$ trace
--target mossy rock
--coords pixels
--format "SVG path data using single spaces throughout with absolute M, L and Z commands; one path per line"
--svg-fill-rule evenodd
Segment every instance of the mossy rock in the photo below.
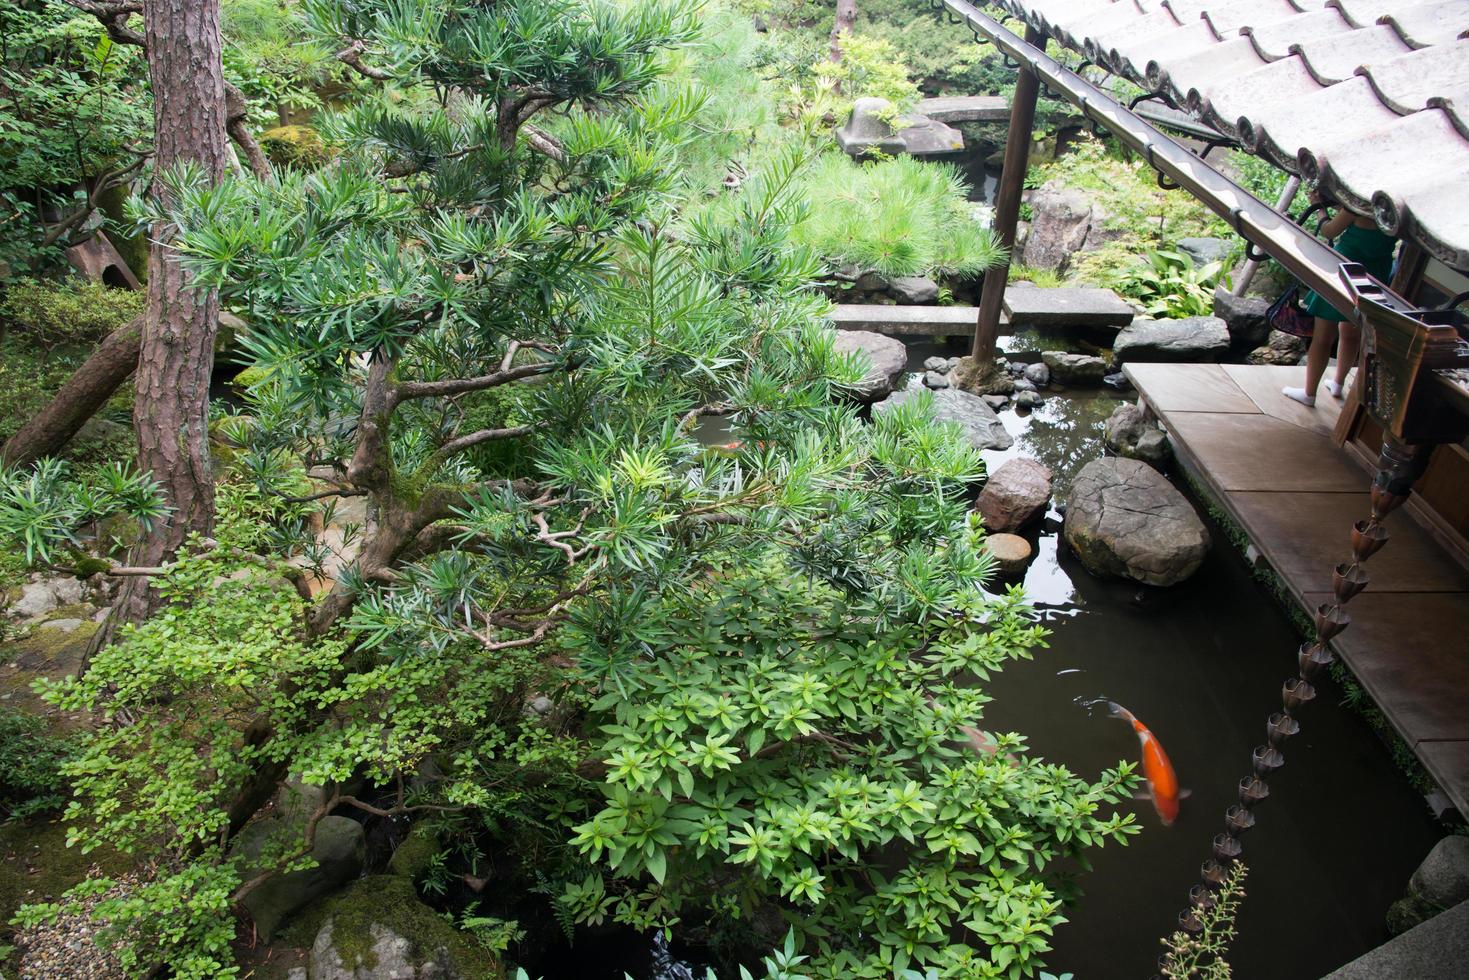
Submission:
M 83 663 L 88 645 L 99 624 L 90 618 L 94 611 L 89 605 L 64 606 L 48 614 L 48 620 L 75 618 L 83 621 L 69 632 L 58 629 L 35 628 L 23 637 L 0 644 L 0 702 L 12 708 L 31 711 L 43 715 L 53 715 L 54 711 L 31 691 L 31 684 L 40 677 L 55 680 L 77 673 Z
M 289 125 L 272 128 L 261 133 L 259 139 L 260 146 L 272 163 L 281 166 L 303 169 L 313 169 L 325 163 L 331 154 L 314 128 L 303 125 Z
M 314 980 L 375 980 L 388 977 L 436 976 L 448 980 L 503 980 L 506 971 L 497 957 L 422 902 L 409 879 L 398 875 L 378 875 L 359 879 L 347 888 L 310 906 L 283 936 L 288 943 L 311 946 L 311 963 L 308 975 Z
M 435 857 L 442 849 L 437 828 L 430 822 L 422 821 L 413 825 L 409 833 L 399 844 L 389 860 L 388 869 L 391 874 L 404 877 L 416 882 L 426 875 Z

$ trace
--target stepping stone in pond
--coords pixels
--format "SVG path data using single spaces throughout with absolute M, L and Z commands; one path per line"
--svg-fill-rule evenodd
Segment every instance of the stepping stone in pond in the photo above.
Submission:
M 1134 319 L 1133 309 L 1111 290 L 1097 287 L 1070 287 L 1042 288 L 1032 286 L 1007 288 L 1002 306 L 1012 326 L 1052 327 L 1117 328 L 1125 326 Z
M 987 535 L 982 546 L 994 557 L 997 568 L 1003 576 L 1016 576 L 1024 572 L 1032 556 L 1032 549 L 1028 541 L 1018 535 L 1005 533 Z

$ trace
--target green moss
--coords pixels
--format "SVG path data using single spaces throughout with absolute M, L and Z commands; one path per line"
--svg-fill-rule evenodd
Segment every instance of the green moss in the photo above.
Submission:
M 470 936 L 458 930 L 420 900 L 410 879 L 397 875 L 379 875 L 360 879 L 341 891 L 309 906 L 284 934 L 285 942 L 309 948 L 322 927 L 331 920 L 333 946 L 348 969 L 376 966 L 372 926 L 378 923 L 410 941 L 416 951 L 446 950 L 450 966 L 457 975 L 468 978 L 503 978 L 506 972 L 498 959 Z
M 44 714 L 48 709 L 31 690 L 31 683 L 39 677 L 55 679 L 74 673 L 80 668 L 90 639 L 100 625 L 90 619 L 92 607 L 76 606 L 61 609 L 52 614 L 51 619 L 78 618 L 83 622 L 71 632 L 54 629 L 33 629 L 23 637 L 0 644 L 0 693 L 5 693 L 11 706 Z
M 269 129 L 260 134 L 259 143 L 269 159 L 276 165 L 306 169 L 313 169 L 325 163 L 331 154 L 314 128 L 302 125 L 288 125 Z
M 35 820 L 0 825 L 0 930 L 4 930 L 18 908 L 24 904 L 52 901 L 86 878 L 94 864 L 105 874 L 120 874 L 130 869 L 132 863 L 124 856 L 112 851 L 102 850 L 83 855 L 79 847 L 66 847 L 67 827 L 59 822 Z M 0 959 L 0 967 L 15 966 Z M 15 976 L 13 972 L 1 970 L 6 976 Z
M 407 837 L 397 846 L 388 864 L 389 873 L 417 881 L 426 874 L 441 847 L 437 828 L 429 821 L 420 821 L 412 827 Z

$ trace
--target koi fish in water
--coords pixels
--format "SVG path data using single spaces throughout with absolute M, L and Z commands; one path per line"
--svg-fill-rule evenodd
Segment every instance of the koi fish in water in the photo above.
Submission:
M 1106 705 L 1109 715 L 1127 722 L 1137 734 L 1140 742 L 1142 771 L 1148 785 L 1149 797 L 1164 826 L 1170 826 L 1178 817 L 1180 800 L 1188 795 L 1188 791 L 1181 791 L 1176 774 L 1160 742 L 1146 726 L 1125 708 L 1112 701 L 1101 701 Z M 1089 702 L 1084 705 L 1088 707 L 1097 702 Z

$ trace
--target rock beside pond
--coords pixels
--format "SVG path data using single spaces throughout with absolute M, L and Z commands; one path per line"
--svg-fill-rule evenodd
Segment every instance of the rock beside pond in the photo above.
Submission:
M 1224 321 L 1213 316 L 1161 320 L 1136 319 L 1119 332 L 1113 345 L 1114 359 L 1119 364 L 1131 362 L 1204 362 L 1217 360 L 1230 350 L 1230 336 Z
M 1279 365 L 1294 365 L 1300 362 L 1308 346 L 1308 340 L 1275 330 L 1270 330 L 1266 344 L 1251 351 L 1247 359 L 1250 364 Z
M 1043 388 L 1050 383 L 1050 369 L 1044 362 L 1025 365 L 1022 370 L 1022 376 L 1038 388 Z
M 469 936 L 457 930 L 419 899 L 409 878 L 390 875 L 365 877 L 311 910 L 322 921 L 311 946 L 308 975 L 311 980 L 477 980 L 504 977 L 503 965 Z
M 869 368 L 861 383 L 853 389 L 853 396 L 861 401 L 870 402 L 884 397 L 891 392 L 896 381 L 905 372 L 907 361 L 907 349 L 901 341 L 874 332 L 837 330 L 834 348 L 841 353 L 859 351 L 866 356 Z
M 1440 908 L 1446 908 L 1469 899 L 1469 837 L 1454 835 L 1441 839 L 1411 877 L 1410 888 L 1415 895 Z
M 1220 287 L 1214 291 L 1214 314 L 1225 322 L 1234 350 L 1246 351 L 1265 344 L 1271 331 L 1267 318 L 1270 302 L 1260 297 L 1234 295 L 1226 289 Z
M 1017 535 L 1005 533 L 987 535 L 982 546 L 994 557 L 997 569 L 1003 576 L 1017 576 L 1024 572 L 1032 556 L 1033 549 L 1027 540 Z
M 936 371 L 927 371 L 924 375 L 923 382 L 926 387 L 936 390 L 949 388 L 951 386 L 948 378 L 943 374 Z
M 1014 401 L 1018 408 L 1033 409 L 1044 403 L 1044 399 L 1035 389 L 1017 391 Z
M 1154 469 L 1137 459 L 1105 458 L 1086 464 L 1072 483 L 1064 524 L 1064 538 L 1089 572 L 1100 577 L 1121 577 L 1162 588 L 1183 582 L 1198 570 L 1211 544 L 1206 529 L 1186 499 Z
M 291 914 L 357 877 L 364 867 L 367 847 L 362 824 L 345 817 L 327 816 L 318 821 L 312 856 L 317 863 L 316 867 L 276 876 L 249 893 L 243 901 L 262 940 L 269 941 Z M 294 847 L 300 839 L 302 822 L 278 818 L 260 821 L 246 828 L 240 836 L 240 848 L 252 862 L 263 853 L 269 841 L 289 840 Z
M 1076 253 L 1097 248 L 1118 236 L 1105 228 L 1105 214 L 1086 191 L 1060 186 L 1051 182 L 1032 192 L 1029 199 L 1032 211 L 1032 218 L 1021 256 L 1023 264 L 1032 268 L 1063 271 Z
M 1101 357 L 1058 351 L 1043 351 L 1041 359 L 1050 372 L 1050 380 L 1063 384 L 1099 384 L 1107 372 L 1107 364 Z
M 1047 467 L 1031 459 L 1019 458 L 1007 461 L 990 475 L 976 503 L 976 509 L 983 517 L 986 527 L 995 532 L 1010 533 L 1020 529 L 1043 516 L 1052 492 L 1052 473 Z
M 940 421 L 957 423 L 972 446 L 980 450 L 992 449 L 1001 450 L 1010 448 L 1014 441 L 996 414 L 981 397 L 955 388 L 932 391 L 935 418 Z M 896 392 L 873 406 L 873 412 L 880 415 L 920 395 L 921 391 L 910 388 Z
M 938 298 L 939 287 L 932 279 L 920 276 L 894 277 L 888 285 L 889 292 L 902 304 L 926 304 L 934 302 Z
M 1134 403 L 1122 403 L 1104 423 L 1104 444 L 1117 455 L 1141 460 L 1159 469 L 1165 468 L 1169 460 L 1171 452 L 1165 432 Z

